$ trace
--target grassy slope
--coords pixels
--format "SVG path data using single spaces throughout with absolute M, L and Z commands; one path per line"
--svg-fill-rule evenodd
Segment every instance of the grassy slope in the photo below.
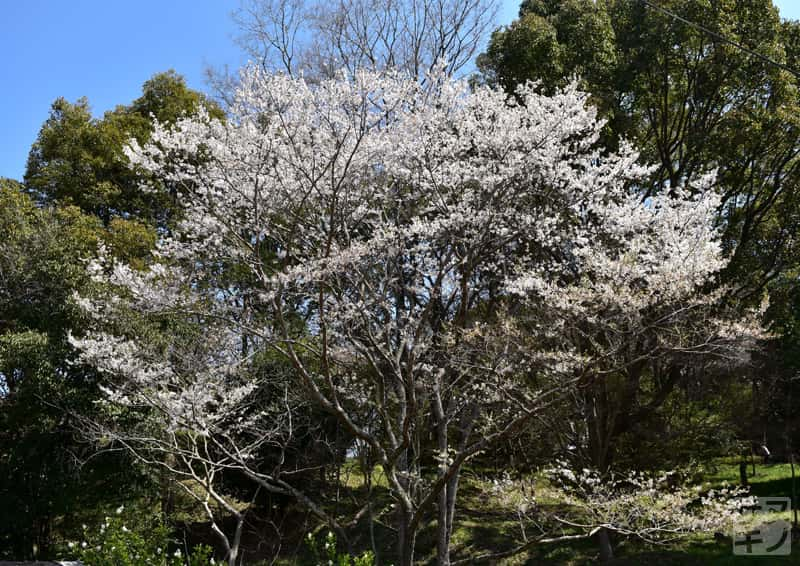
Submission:
M 492 482 L 477 474 L 465 472 L 459 493 L 459 506 L 453 538 L 453 558 L 457 560 L 487 552 L 499 552 L 513 547 L 523 540 L 512 502 L 498 500 L 492 490 Z M 712 533 L 701 533 L 668 547 L 653 547 L 627 540 L 614 540 L 614 546 L 617 557 L 613 564 L 630 566 L 681 565 L 721 565 L 800 564 L 800 540 L 795 541 L 793 554 L 788 557 L 765 557 L 733 556 L 731 538 L 715 539 Z M 592 540 L 581 540 L 567 543 L 543 546 L 495 563 L 513 566 L 528 564 L 582 565 L 597 563 L 597 548 Z M 791 496 L 791 472 L 788 464 L 756 466 L 756 475 L 749 478 L 752 494 L 759 496 Z M 287 541 L 278 564 L 316 564 L 300 539 L 306 531 L 304 524 L 297 524 L 297 540 Z M 718 486 L 724 483 L 737 484 L 739 477 L 738 463 L 734 461 L 721 461 L 701 476 L 707 486 Z M 432 522 L 424 527 L 418 537 L 418 564 L 434 564 L 435 530 Z M 393 559 L 394 532 L 376 525 L 375 534 L 385 562 Z M 340 481 L 344 492 L 358 492 L 365 489 L 356 469 L 345 466 Z M 387 494 L 385 478 L 378 468 L 373 477 L 373 484 L 379 496 L 379 507 L 386 513 L 391 502 Z M 546 484 L 535 481 L 537 505 L 560 506 L 559 501 L 548 497 Z M 369 548 L 366 525 L 363 521 L 354 543 L 359 551 Z M 791 521 L 791 514 L 786 512 L 780 518 Z M 324 530 L 314 533 L 319 537 Z
M 796 534 L 791 556 L 776 557 L 733 556 L 731 538 L 716 540 L 711 533 L 702 533 L 666 548 L 655 548 L 630 541 L 617 541 L 615 545 L 616 559 L 613 564 L 631 566 L 648 565 L 717 565 L 800 564 L 800 544 Z M 592 543 L 579 543 L 539 550 L 508 564 L 556 564 L 575 565 L 596 563 L 597 552 Z M 756 465 L 756 475 L 749 477 L 752 495 L 791 497 L 791 470 L 788 464 Z M 717 485 L 724 483 L 737 484 L 739 479 L 739 463 L 728 461 L 719 464 L 704 476 L 704 484 Z M 791 521 L 792 517 L 790 512 L 770 516 Z M 796 467 L 795 472 L 800 474 L 800 468 Z M 748 465 L 748 475 L 752 471 Z

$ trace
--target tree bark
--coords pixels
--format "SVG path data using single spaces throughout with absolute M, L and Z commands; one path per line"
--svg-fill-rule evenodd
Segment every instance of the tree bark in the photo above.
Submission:
M 587 425 L 589 440 L 589 451 L 593 467 L 601 473 L 605 473 L 610 465 L 610 440 L 607 419 L 607 407 L 604 387 L 604 383 L 595 383 L 590 400 L 590 404 Z M 607 562 L 613 559 L 613 549 L 611 543 L 609 530 L 602 528 L 595 534 L 599 547 L 601 562 Z
M 610 534 L 608 530 L 603 528 L 598 531 L 596 536 L 599 545 L 600 555 L 600 562 L 610 562 L 614 557 L 612 544 L 611 546 Z
M 438 512 L 437 529 L 437 558 L 439 566 L 450 566 L 448 522 L 449 508 L 448 495 L 449 481 L 445 481 L 439 493 L 437 508 Z M 439 457 L 438 468 L 441 478 L 447 473 L 448 465 L 447 460 L 449 452 L 447 422 L 444 414 L 439 385 L 434 388 L 435 394 L 433 409 L 436 417 L 436 429 L 438 456 Z
M 232 543 L 229 551 L 228 560 L 228 566 L 236 566 L 239 556 L 239 551 L 241 544 L 241 540 L 243 531 L 244 519 L 244 515 L 236 515 L 236 527 Z
M 399 566 L 413 566 L 414 560 L 414 552 L 416 533 L 410 528 L 411 517 L 407 510 L 401 508 L 398 513 L 399 517 L 398 522 L 398 560 Z

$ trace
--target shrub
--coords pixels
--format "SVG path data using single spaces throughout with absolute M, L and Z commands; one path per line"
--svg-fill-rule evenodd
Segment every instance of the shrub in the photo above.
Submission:
M 87 566 L 206 566 L 214 563 L 212 548 L 204 545 L 194 547 L 190 555 L 185 556 L 173 539 L 169 528 L 157 517 L 151 517 L 144 520 L 123 516 L 124 507 L 119 507 L 114 515 L 105 517 L 104 521 L 96 531 L 92 531 L 84 524 L 83 529 L 83 540 L 69 543 L 69 547 L 73 553 L 75 558 Z

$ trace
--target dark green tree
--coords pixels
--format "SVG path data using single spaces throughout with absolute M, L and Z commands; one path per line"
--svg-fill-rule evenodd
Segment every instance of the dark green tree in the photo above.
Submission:
M 161 192 L 145 193 L 140 188 L 142 180 L 138 173 L 130 168 L 123 150 L 131 138 L 143 143 L 150 138 L 153 118 L 169 125 L 183 116 L 195 114 L 203 105 L 212 117 L 222 119 L 224 115 L 218 106 L 202 94 L 187 87 L 184 79 L 173 70 L 155 75 L 143 85 L 142 95 L 127 106 L 122 105 L 106 113 L 102 119 L 93 118 L 88 101 L 84 97 L 73 104 L 60 97 L 53 103 L 49 117 L 42 127 L 30 153 L 24 178 L 25 187 L 39 202 L 77 205 L 83 211 L 98 217 L 107 225 L 115 218 L 137 219 L 152 226 L 165 227 L 174 219 L 179 207 L 176 190 L 166 186 Z
M 643 195 L 666 191 L 680 185 L 689 186 L 703 175 L 716 171 L 716 189 L 724 198 L 719 214 L 724 248 L 733 259 L 719 281 L 730 288 L 726 304 L 755 305 L 768 296 L 772 303 L 765 322 L 779 331 L 800 314 L 796 307 L 800 205 L 800 109 L 797 76 L 785 67 L 797 69 L 800 58 L 800 29 L 797 22 L 782 21 L 772 0 L 662 0 L 652 3 L 707 29 L 700 29 L 638 0 L 525 0 L 515 23 L 494 32 L 486 52 L 479 57 L 480 80 L 503 87 L 511 94 L 523 81 L 538 81 L 545 92 L 557 89 L 576 77 L 607 122 L 603 143 L 611 148 L 628 139 L 641 149 L 643 162 L 656 164 Z M 589 438 L 591 463 L 600 468 L 609 467 L 624 445 L 641 446 L 641 432 L 666 431 L 681 399 L 706 406 L 718 405 L 707 394 L 742 389 L 716 382 L 724 368 L 717 364 L 705 365 L 694 355 L 659 366 L 633 361 L 647 358 L 647 346 L 631 336 L 631 364 L 614 377 L 600 380 L 582 394 Z M 757 372 L 749 378 L 754 399 L 767 388 Z M 759 423 L 761 409 L 756 406 L 750 423 Z M 702 394 L 692 393 L 700 382 L 705 390 Z M 666 445 L 650 438 L 651 446 Z M 728 410 L 718 409 L 715 419 Z
M 159 229 L 167 229 L 181 209 L 176 189 L 164 186 L 162 192 L 146 193 L 138 189 L 143 178 L 129 167 L 123 149 L 131 138 L 146 142 L 152 131 L 152 117 L 169 124 L 204 105 L 215 118 L 224 117 L 217 106 L 186 86 L 184 79 L 172 71 L 156 75 L 144 84 L 142 96 L 127 106 L 119 106 L 100 119 L 93 118 L 86 98 L 73 103 L 57 99 L 30 152 L 24 183 L 0 179 L 0 232 L 5 236 L 0 251 L 0 559 L 45 558 L 57 550 L 57 543 L 78 524 L 154 487 L 121 451 L 100 451 L 83 437 L 74 415 L 90 416 L 101 410 L 95 402 L 100 395 L 93 370 L 74 363 L 74 352 L 67 339 L 69 333 L 81 334 L 88 324 L 74 303 L 74 292 L 91 293 L 92 285 L 86 270 L 86 260 L 96 255 L 100 242 L 118 259 L 145 266 Z
M 656 164 L 651 190 L 657 191 L 692 182 L 709 171 L 718 170 L 718 190 L 726 197 L 720 216 L 726 227 L 725 246 L 735 256 L 728 280 L 746 281 L 742 291 L 755 298 L 796 256 L 792 234 L 798 226 L 798 201 L 793 188 L 799 180 L 800 122 L 798 118 L 797 77 L 718 38 L 725 37 L 791 68 L 799 58 L 798 23 L 781 21 L 772 0 L 668 0 L 657 3 L 685 19 L 703 25 L 718 36 L 702 31 L 635 0 L 526 0 L 520 8 L 520 18 L 507 27 L 497 30 L 478 62 L 484 80 L 512 91 L 525 80 L 539 81 L 546 90 L 558 88 L 577 76 L 608 123 L 604 142 L 612 147 L 625 138 L 641 148 L 643 161 Z
M 104 504 L 111 505 L 115 498 L 126 497 L 135 490 L 141 477 L 122 454 L 109 454 L 93 457 L 94 449 L 83 440 L 66 408 L 92 412 L 97 393 L 93 374 L 70 365 L 72 350 L 66 339 L 68 330 L 80 327 L 85 323 L 71 299 L 72 292 L 90 286 L 82 258 L 90 257 L 106 234 L 97 218 L 82 213 L 77 207 L 67 206 L 57 209 L 38 207 L 17 182 L 2 180 L 0 184 L 0 230 L 5 236 L 0 251 L 0 557 L 13 559 L 47 557 L 52 551 L 57 529 L 68 529 Z

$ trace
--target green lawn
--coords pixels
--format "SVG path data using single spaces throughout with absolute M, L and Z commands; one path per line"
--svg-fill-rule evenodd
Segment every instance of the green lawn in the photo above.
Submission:
M 663 548 L 656 548 L 631 541 L 616 541 L 615 550 L 617 557 L 612 564 L 619 565 L 735 565 L 758 564 L 800 564 L 800 542 L 796 534 L 791 556 L 733 556 L 732 539 L 727 536 L 714 538 L 713 533 L 699 533 L 679 543 Z M 752 469 L 748 465 L 748 477 L 753 495 L 764 497 L 792 497 L 791 468 L 789 464 L 776 464 L 766 465 L 756 464 L 756 474 L 752 477 Z M 548 549 L 542 549 L 510 564 L 556 564 L 575 565 L 596 563 L 597 552 L 592 543 L 582 543 Z M 702 475 L 702 484 L 709 486 L 720 486 L 724 483 L 739 484 L 739 466 L 736 460 L 720 460 Z M 777 517 L 791 522 L 792 512 L 770 514 L 771 520 Z M 795 466 L 795 473 L 800 475 L 800 467 Z M 800 487 L 800 476 L 797 483 Z
M 502 500 L 492 491 L 491 473 L 465 471 L 460 489 L 456 528 L 453 537 L 453 559 L 457 560 L 488 552 L 497 552 L 513 548 L 523 540 L 516 514 L 514 498 Z M 800 564 L 800 539 L 795 542 L 793 555 L 786 557 L 766 557 L 734 556 L 730 534 L 699 533 L 669 546 L 657 547 L 619 538 L 614 539 L 616 558 L 612 564 L 629 566 L 690 565 Z M 543 546 L 495 563 L 511 566 L 528 565 L 581 565 L 597 563 L 598 551 L 593 540 L 580 540 Z M 753 495 L 791 497 L 791 470 L 789 464 L 757 465 L 755 476 L 750 476 L 751 470 L 748 466 L 748 477 Z M 694 478 L 707 488 L 720 487 L 725 483 L 735 485 L 739 482 L 739 464 L 733 460 L 717 460 Z M 363 478 L 354 462 L 343 467 L 340 479 L 343 506 L 348 503 L 347 493 L 355 494 L 364 489 Z M 432 521 L 421 530 L 418 539 L 418 564 L 434 564 L 435 526 Z M 536 475 L 530 485 L 535 485 L 537 506 L 563 507 L 563 503 L 554 496 L 543 476 Z M 386 480 L 382 470 L 376 468 L 372 480 L 379 501 L 376 509 L 386 511 L 391 503 L 386 490 Z M 394 535 L 388 528 L 376 524 L 375 535 L 385 561 L 391 560 Z M 304 545 L 297 540 L 290 546 L 300 552 L 280 559 L 279 564 L 315 564 Z M 369 548 L 366 520 L 361 522 L 355 544 L 359 551 Z M 776 515 L 791 522 L 791 512 Z M 303 528 L 298 524 L 298 534 L 303 534 Z M 390 521 L 388 514 L 382 520 Z

